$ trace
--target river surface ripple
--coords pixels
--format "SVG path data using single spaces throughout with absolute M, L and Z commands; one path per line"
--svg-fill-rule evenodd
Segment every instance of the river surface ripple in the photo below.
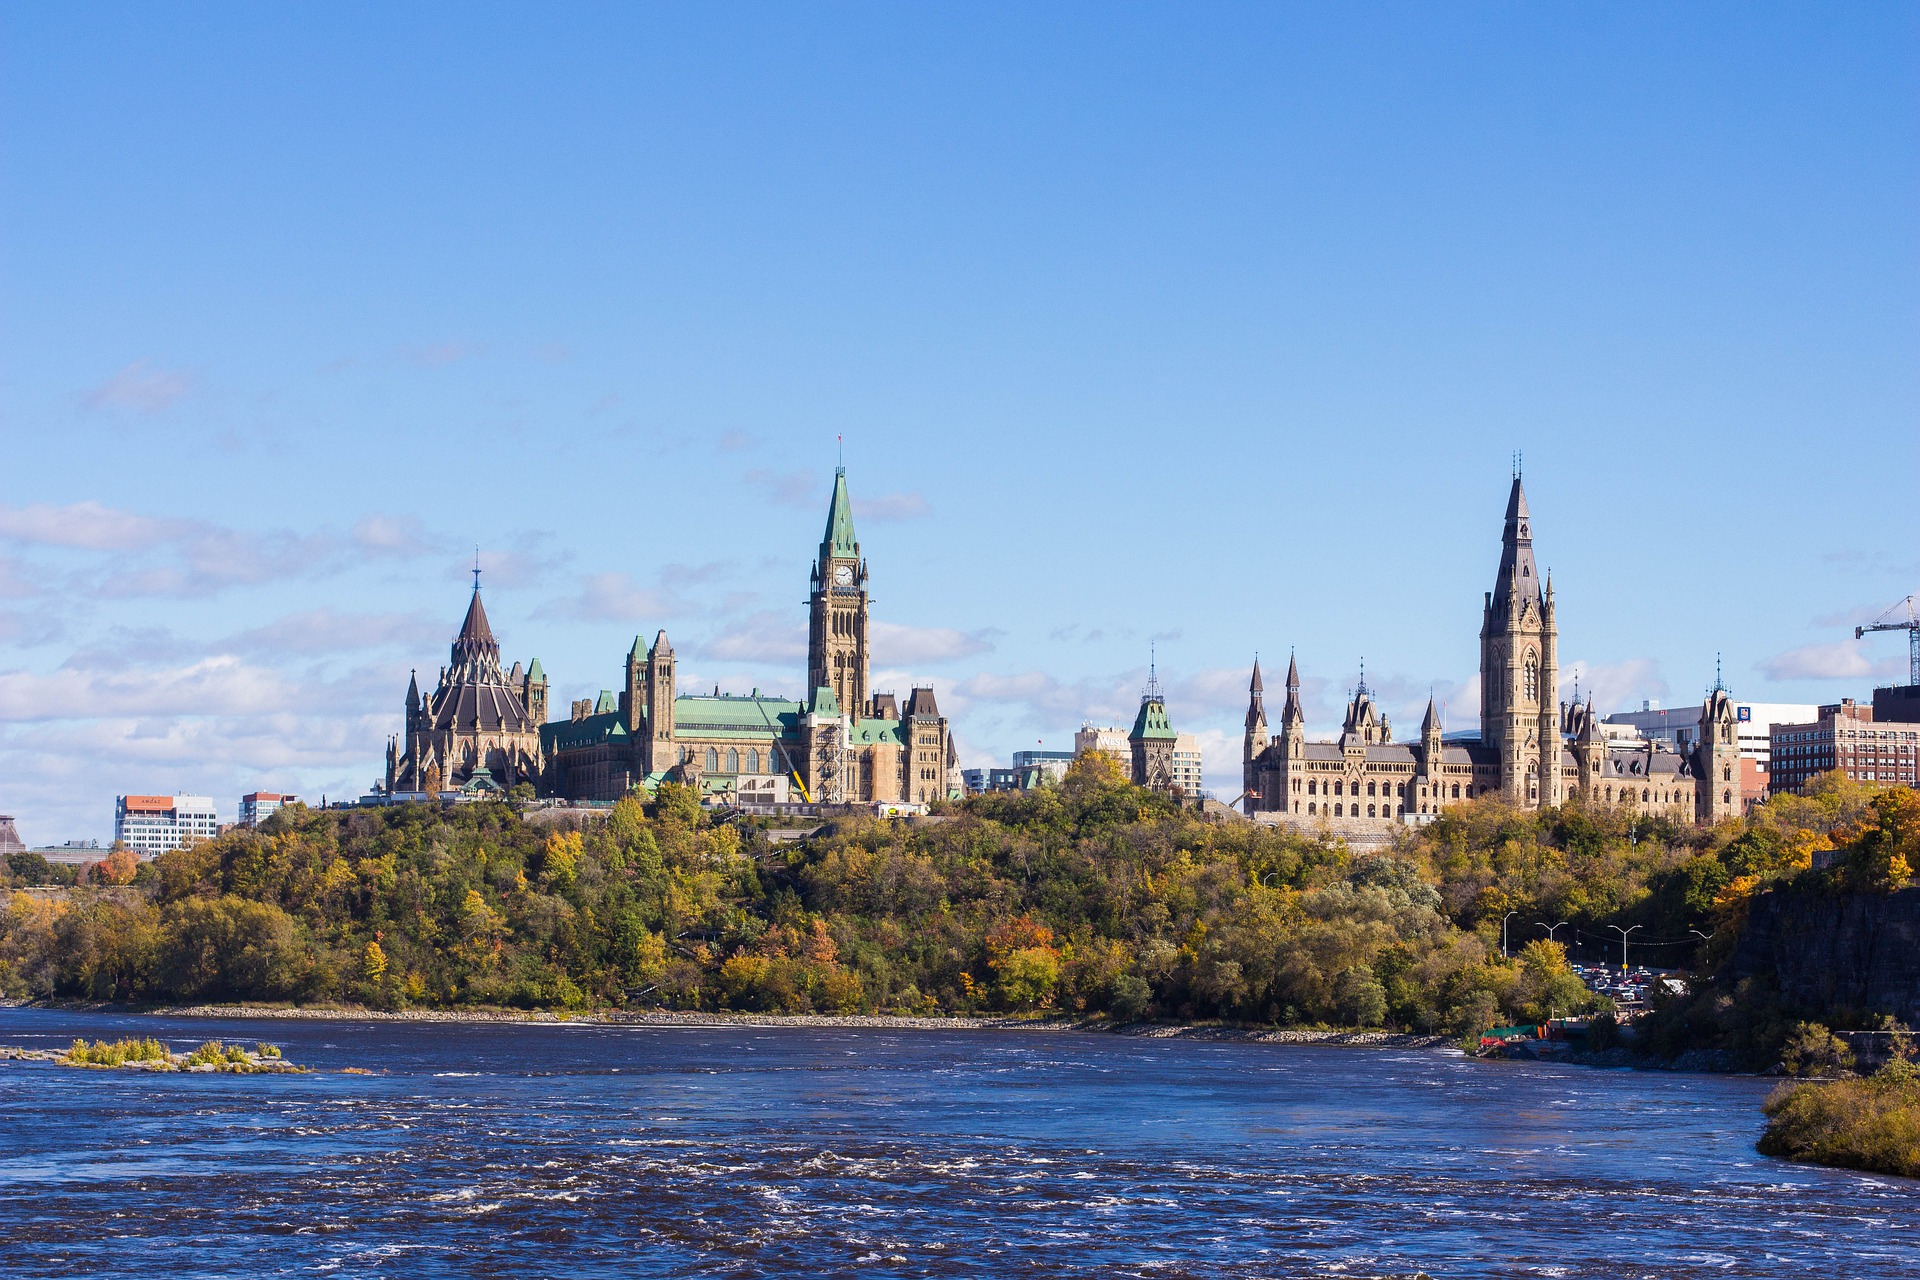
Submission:
M 290 1078 L 84 1072 L 35 1063 L 0 1063 L 0 1271 L 10 1276 L 131 1274 L 496 1276 L 1487 1276 L 1627 1277 L 1920 1275 L 1920 1184 L 1772 1162 L 1753 1153 L 1768 1081 L 1479 1061 L 1439 1052 L 1144 1040 L 1091 1034 L 740 1027 L 641 1028 L 170 1019 L 0 1009 L 0 1043 L 57 1048 L 75 1036 L 157 1035 L 182 1048 L 208 1038 L 276 1042 L 321 1073 Z

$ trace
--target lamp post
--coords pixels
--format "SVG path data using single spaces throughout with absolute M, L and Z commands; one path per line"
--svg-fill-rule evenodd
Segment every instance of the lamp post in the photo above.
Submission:
M 1547 930 L 1549 934 L 1549 940 L 1557 942 L 1557 929 L 1560 927 L 1565 927 L 1569 924 L 1566 920 L 1550 926 L 1542 922 L 1537 922 L 1535 927 L 1541 928 Z
M 1646 926 L 1637 925 L 1624 929 L 1619 926 L 1607 926 L 1622 935 L 1622 974 L 1627 973 L 1627 949 L 1628 937 L 1632 931 Z
M 1509 954 L 1508 939 L 1508 922 L 1513 914 L 1520 914 L 1520 909 L 1509 910 L 1503 918 L 1502 925 L 1502 946 L 1503 958 L 1507 958 Z

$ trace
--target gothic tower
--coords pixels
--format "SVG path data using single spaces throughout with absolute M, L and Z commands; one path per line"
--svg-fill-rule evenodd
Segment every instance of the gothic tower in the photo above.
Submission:
M 1300 680 L 1295 659 L 1291 654 L 1286 679 L 1286 697 L 1282 714 L 1282 736 L 1284 754 L 1291 759 L 1300 759 L 1304 752 L 1304 714 L 1300 698 Z
M 809 691 L 823 687 L 832 688 L 841 710 L 855 721 L 870 716 L 868 628 L 869 609 L 868 572 L 855 536 L 844 466 L 837 469 L 825 533 L 811 575 L 808 682 Z
M 1736 709 L 1729 693 L 1718 679 L 1703 703 L 1700 725 L 1700 739 L 1696 752 L 1696 820 L 1704 824 L 1739 816 L 1743 809 L 1742 798 Z
M 1259 664 L 1256 657 L 1249 688 L 1250 698 L 1246 719 L 1243 747 L 1243 799 L 1245 811 L 1249 813 L 1259 807 L 1256 798 L 1255 760 L 1268 745 L 1267 725 L 1263 704 L 1263 687 Z
M 662 628 L 646 658 L 645 691 L 647 729 L 645 767 L 648 773 L 664 772 L 681 762 L 674 740 L 675 726 L 675 672 L 674 655 L 666 634 Z
M 1546 807 L 1559 801 L 1560 749 L 1557 693 L 1557 634 L 1551 585 L 1543 587 L 1534 556 L 1529 515 L 1520 474 L 1515 473 L 1506 512 L 1501 557 L 1495 588 L 1486 595 L 1481 640 L 1481 734 L 1483 743 L 1498 753 L 1501 793 L 1508 802 L 1524 808 Z

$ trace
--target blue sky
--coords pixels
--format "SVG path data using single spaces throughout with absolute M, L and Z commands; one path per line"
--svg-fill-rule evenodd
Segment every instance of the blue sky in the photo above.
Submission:
M 972 765 L 1132 714 L 1154 644 L 1176 725 L 1202 733 L 1212 782 L 1235 793 L 1247 663 L 1298 650 L 1315 729 L 1331 729 L 1361 663 L 1408 730 L 1432 687 L 1470 725 L 1481 593 L 1491 585 L 1511 453 L 1523 449 L 1540 555 L 1558 584 L 1564 657 L 1610 705 L 1697 700 L 1719 653 L 1738 697 L 1787 702 L 1860 694 L 1905 668 L 1900 636 L 1855 644 L 1850 625 L 1920 586 L 1914 510 L 1920 281 L 1920 18 L 1910 6 L 456 6 L 9 6 L 0 17 L 0 802 L 32 843 L 108 835 L 117 791 L 358 793 L 377 772 L 412 667 L 437 670 L 461 613 L 475 545 L 507 657 L 544 661 L 557 705 L 614 685 L 633 634 L 668 629 L 687 685 L 800 691 L 806 578 L 841 434 L 878 606 L 877 686 L 933 681 Z

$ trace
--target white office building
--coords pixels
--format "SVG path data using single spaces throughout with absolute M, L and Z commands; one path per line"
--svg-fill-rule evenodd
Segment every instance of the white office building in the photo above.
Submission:
M 214 800 L 210 797 L 186 796 L 123 795 L 117 798 L 114 839 L 145 859 L 219 834 Z
M 1089 751 L 1103 751 L 1117 761 L 1122 777 L 1130 778 L 1132 774 L 1132 753 L 1128 735 L 1128 729 L 1120 727 L 1099 727 L 1089 723 L 1076 732 L 1074 742 L 1074 755 L 1078 756 Z
M 1172 782 L 1187 797 L 1199 796 L 1203 789 L 1203 768 L 1201 748 L 1195 735 L 1188 733 L 1180 733 L 1176 735 L 1172 763 Z
M 1699 742 L 1701 706 L 1697 705 L 1663 709 L 1655 701 L 1645 701 L 1640 710 L 1614 713 L 1606 717 L 1604 726 L 1630 727 L 1639 737 L 1670 743 L 1674 750 L 1684 754 Z M 1819 707 L 1809 704 L 1777 704 L 1740 702 L 1735 704 L 1739 752 L 1742 758 L 1757 761 L 1765 768 L 1770 758 L 1770 727 L 1776 723 L 1792 724 L 1812 722 L 1818 718 Z

